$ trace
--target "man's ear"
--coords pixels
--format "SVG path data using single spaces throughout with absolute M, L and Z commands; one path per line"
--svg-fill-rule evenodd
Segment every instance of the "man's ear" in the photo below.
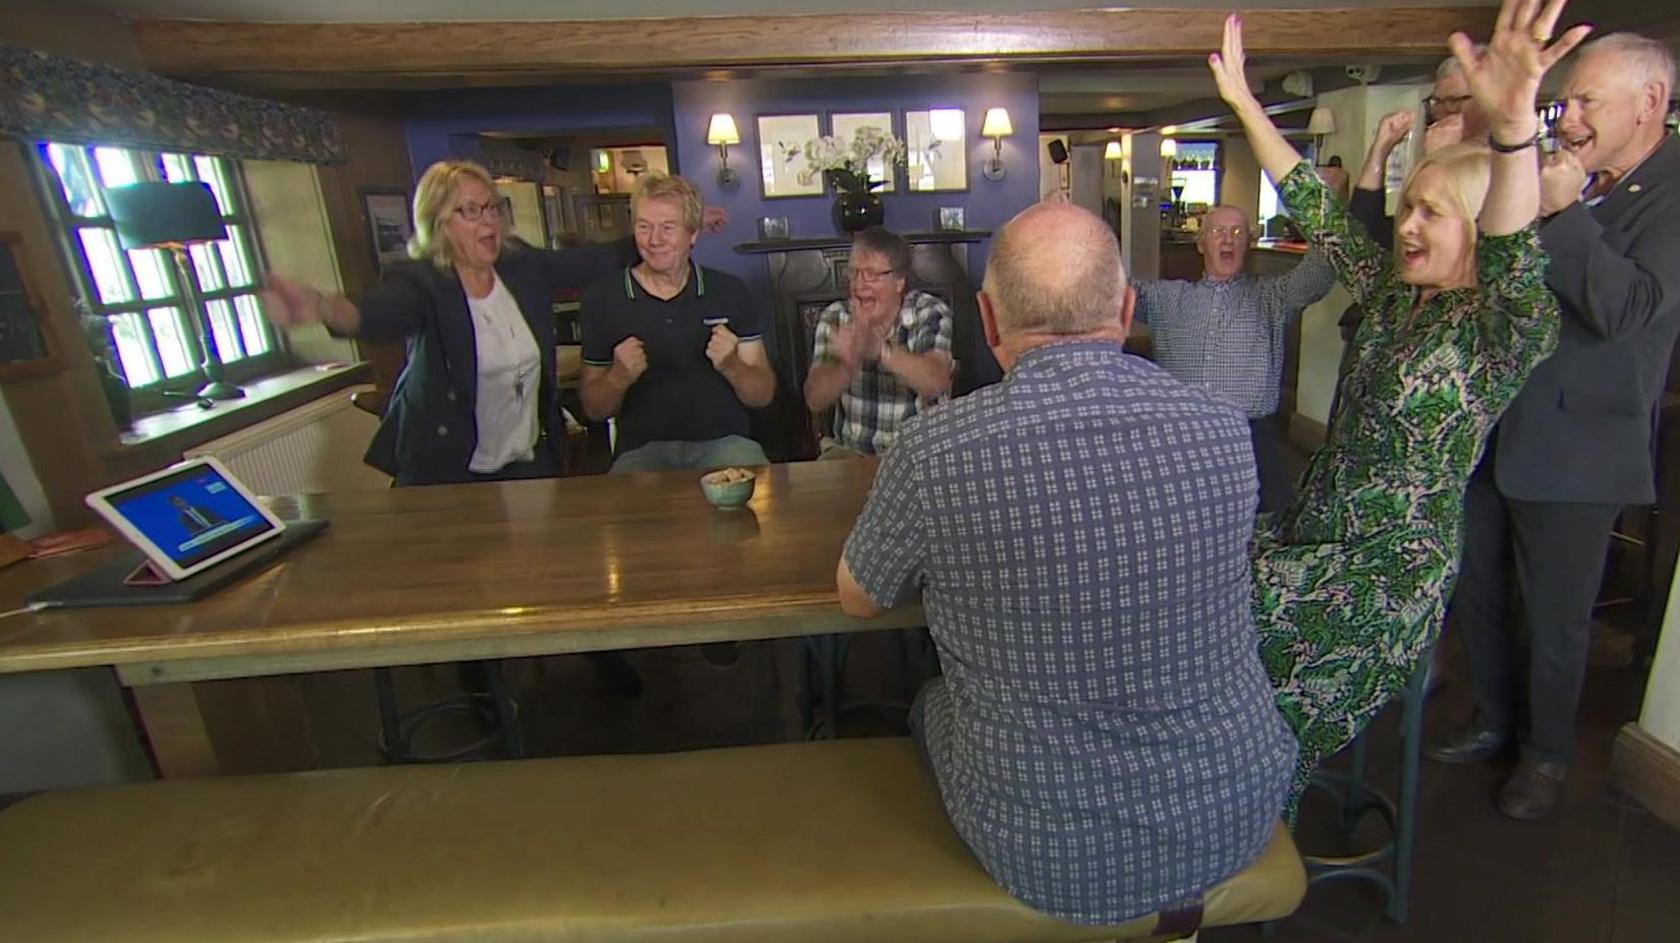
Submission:
M 1001 346 L 1002 342 L 992 301 L 983 289 L 977 293 L 977 299 L 980 311 L 984 338 L 987 347 L 995 350 Z
M 1129 336 L 1133 321 L 1135 311 L 1136 297 L 1135 287 L 1128 284 L 1122 297 L 1119 314 L 1120 322 L 1125 334 Z

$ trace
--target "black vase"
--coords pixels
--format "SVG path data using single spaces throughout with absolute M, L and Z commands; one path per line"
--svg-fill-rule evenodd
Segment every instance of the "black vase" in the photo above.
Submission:
M 99 359 L 95 361 L 99 368 L 101 386 L 111 412 L 117 431 L 129 431 L 132 427 L 132 406 L 130 398 L 130 389 L 124 377 L 107 360 Z
M 834 200 L 832 215 L 834 224 L 839 231 L 850 234 L 869 227 L 881 225 L 884 220 L 884 206 L 878 194 L 870 192 L 841 191 Z

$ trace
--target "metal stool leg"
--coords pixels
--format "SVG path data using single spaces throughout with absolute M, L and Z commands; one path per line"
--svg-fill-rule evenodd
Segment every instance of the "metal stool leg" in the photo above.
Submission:
M 373 669 L 373 677 L 379 710 L 385 758 L 388 764 L 403 764 L 410 761 L 401 727 L 401 715 L 397 704 L 390 668 L 380 667 Z
M 522 759 L 525 755 L 522 733 L 516 705 L 507 688 L 501 658 L 484 661 L 486 687 L 493 699 L 497 718 L 501 730 L 504 752 L 509 759 Z
M 1415 842 L 1420 767 L 1423 733 L 1423 716 L 1433 658 L 1426 658 L 1408 682 L 1404 695 L 1402 725 L 1402 763 L 1398 817 L 1395 828 L 1394 891 L 1390 898 L 1386 916 L 1395 923 L 1405 923 L 1408 914 Z

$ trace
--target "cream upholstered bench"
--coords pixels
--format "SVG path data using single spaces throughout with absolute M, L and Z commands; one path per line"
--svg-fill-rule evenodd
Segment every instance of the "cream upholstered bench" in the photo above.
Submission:
M 883 739 L 808 742 L 674 754 L 567 758 L 446 766 L 408 766 L 164 782 L 43 794 L 0 813 L 0 936 L 10 943 L 214 943 L 656 941 L 990 943 L 1145 939 L 1167 930 L 1154 914 L 1115 928 L 1077 927 L 1039 914 L 1013 900 L 983 873 L 945 818 L 934 786 L 909 740 Z M 1293 911 L 1305 891 L 1303 865 L 1281 826 L 1257 862 L 1205 895 L 1201 923 L 1211 926 L 1279 918 Z

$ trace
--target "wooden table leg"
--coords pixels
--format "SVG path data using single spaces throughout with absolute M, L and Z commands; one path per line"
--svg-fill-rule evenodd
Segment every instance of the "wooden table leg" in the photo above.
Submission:
M 318 757 L 296 676 L 137 685 L 132 690 L 159 777 L 166 778 L 295 770 L 315 768 Z

